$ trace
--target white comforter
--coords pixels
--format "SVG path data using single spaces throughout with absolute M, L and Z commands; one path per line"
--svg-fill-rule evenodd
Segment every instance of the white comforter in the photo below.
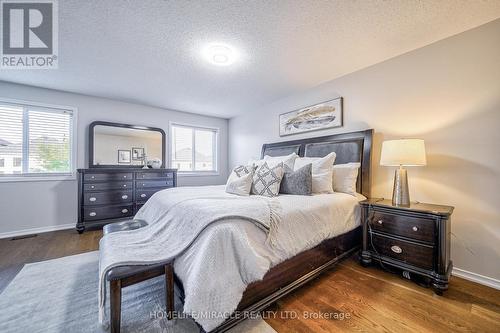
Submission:
M 184 312 L 191 315 L 208 332 L 223 322 L 236 308 L 247 285 L 262 278 L 271 267 L 305 250 L 315 246 L 325 239 L 350 231 L 359 225 L 359 210 L 357 202 L 365 197 L 360 195 L 356 197 L 341 193 L 306 196 L 282 195 L 271 199 L 261 198 L 279 203 L 280 211 L 279 224 L 271 226 L 271 230 L 267 232 L 253 224 L 240 218 L 227 219 L 209 225 L 186 251 L 175 260 L 174 270 L 183 283 L 185 294 Z M 152 197 L 139 212 L 135 218 L 161 224 L 161 215 L 172 196 L 176 196 L 175 202 L 182 198 L 198 197 L 208 194 L 215 197 L 234 196 L 224 192 L 224 186 L 206 186 L 202 187 L 187 187 L 164 190 Z

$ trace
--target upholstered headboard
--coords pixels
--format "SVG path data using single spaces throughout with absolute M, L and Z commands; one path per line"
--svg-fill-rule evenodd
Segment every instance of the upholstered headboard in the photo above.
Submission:
M 361 162 L 361 167 L 358 176 L 357 187 L 357 191 L 367 197 L 370 197 L 371 185 L 371 156 L 373 129 L 367 130 L 305 139 L 265 144 L 262 147 L 261 158 L 265 155 L 274 156 L 281 156 L 290 154 L 294 152 L 302 157 L 323 157 L 332 152 L 336 152 L 336 157 L 335 164 L 340 164 L 352 162 Z

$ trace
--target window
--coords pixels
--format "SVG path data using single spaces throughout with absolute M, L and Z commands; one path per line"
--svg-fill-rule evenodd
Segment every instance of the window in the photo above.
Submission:
M 37 176 L 41 177 L 68 176 L 74 174 L 73 122 L 75 111 L 68 108 L 50 107 L 22 102 L 4 102 L 0 100 L 0 180 L 6 179 L 10 176 Z
M 171 140 L 172 144 L 171 155 L 171 167 L 176 168 L 181 172 L 193 172 L 197 173 L 210 172 L 217 172 L 217 142 L 218 130 L 214 129 L 188 126 L 182 125 L 171 125 Z

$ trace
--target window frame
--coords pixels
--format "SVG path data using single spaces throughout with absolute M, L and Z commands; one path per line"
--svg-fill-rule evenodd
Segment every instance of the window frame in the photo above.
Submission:
M 193 165 L 194 167 L 196 162 L 195 155 L 195 130 L 201 130 L 210 131 L 215 133 L 214 141 L 212 146 L 213 152 L 213 160 L 214 170 L 206 171 L 198 171 L 194 170 L 188 171 L 182 171 L 178 170 L 178 176 L 220 176 L 219 169 L 220 140 L 219 141 L 220 128 L 217 127 L 203 126 L 177 122 L 169 122 L 169 131 L 168 136 L 169 140 L 168 151 L 168 165 L 171 169 L 176 167 L 172 165 L 173 143 L 174 145 L 173 134 L 173 127 L 182 127 L 192 129 L 193 131 L 192 144 L 193 142 L 192 157 Z
M 52 104 L 23 100 L 0 97 L 0 103 L 3 104 L 12 104 L 11 105 L 23 108 L 23 117 L 26 118 L 27 112 L 26 108 L 31 107 L 45 109 L 49 109 L 45 111 L 50 113 L 50 109 L 54 109 L 64 111 L 71 112 L 72 115 L 70 125 L 71 150 L 70 159 L 70 171 L 67 173 L 33 173 L 11 174 L 0 175 L 0 183 L 7 182 L 41 181 L 55 181 L 76 180 L 77 158 L 77 126 L 78 110 L 76 107 Z M 23 120 L 23 162 L 28 157 L 28 151 L 27 146 L 29 145 L 28 136 L 29 124 Z M 23 163 L 23 172 L 26 164 Z

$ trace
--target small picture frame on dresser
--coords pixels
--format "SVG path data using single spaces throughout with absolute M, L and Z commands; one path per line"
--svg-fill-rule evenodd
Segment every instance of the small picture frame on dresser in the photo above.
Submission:
M 118 150 L 118 164 L 130 164 L 131 162 L 131 151 L 129 150 Z
M 133 147 L 132 150 L 132 160 L 140 160 L 144 157 L 145 153 L 145 149 L 143 148 L 139 148 Z

